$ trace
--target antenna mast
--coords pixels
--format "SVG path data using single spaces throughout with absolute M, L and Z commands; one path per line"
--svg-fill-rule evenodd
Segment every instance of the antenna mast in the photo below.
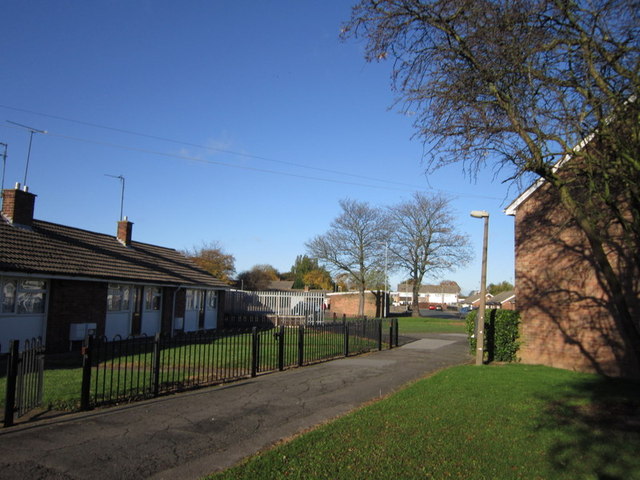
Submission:
M 5 174 L 6 165 L 7 151 L 8 145 L 5 143 L 0 142 L 0 145 L 4 147 L 4 151 L 2 155 L 3 161 L 2 173 L 1 188 L 2 192 L 4 190 L 4 186 Z
M 31 150 L 33 135 L 35 133 L 47 134 L 47 130 L 39 130 L 13 121 L 7 120 L 8 123 L 24 128 L 30 131 L 30 137 L 27 158 L 25 167 L 25 171 L 23 185 L 27 186 L 27 177 Z
M 113 178 L 119 179 L 121 183 L 121 192 L 120 213 L 120 220 L 124 220 L 123 213 L 124 196 L 125 186 L 125 177 L 122 175 L 115 176 L 115 175 L 106 174 L 104 175 Z

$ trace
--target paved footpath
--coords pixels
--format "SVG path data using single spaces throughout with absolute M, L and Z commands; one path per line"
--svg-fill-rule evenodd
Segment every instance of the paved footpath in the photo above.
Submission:
M 118 407 L 62 416 L 0 430 L 0 479 L 7 479 L 195 479 L 228 467 L 242 459 L 304 430 L 346 413 L 367 402 L 393 392 L 409 382 L 446 367 L 471 362 L 465 336 L 458 334 L 431 334 L 398 348 L 260 376 L 237 382 Z

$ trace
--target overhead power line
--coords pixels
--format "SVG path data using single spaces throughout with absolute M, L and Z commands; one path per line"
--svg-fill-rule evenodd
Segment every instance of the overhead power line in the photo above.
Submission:
M 430 190 L 460 197 L 467 197 L 500 200 L 502 198 L 455 192 L 438 189 L 428 189 L 424 187 L 400 182 L 316 167 L 239 152 L 201 145 L 153 135 L 62 117 L 0 104 L 0 108 L 12 110 L 112 131 L 188 146 L 196 147 L 201 149 L 261 160 L 327 173 L 383 183 L 383 185 L 376 185 L 365 183 L 293 173 L 277 170 L 266 169 L 207 159 L 186 155 L 163 152 L 109 142 L 89 139 L 61 134 L 48 131 L 47 133 L 51 136 L 74 141 L 98 145 L 125 150 L 178 159 L 245 170 L 323 182 L 385 190 L 401 191 L 405 192 L 407 188 L 424 191 Z M 12 128 L 5 125 L 0 124 L 4 128 Z

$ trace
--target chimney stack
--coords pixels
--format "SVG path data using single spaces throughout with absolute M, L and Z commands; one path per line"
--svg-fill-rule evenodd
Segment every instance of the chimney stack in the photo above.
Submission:
M 28 188 L 25 184 L 23 190 L 20 190 L 20 183 L 16 183 L 15 189 L 5 189 L 2 193 L 3 200 L 2 207 L 2 216 L 12 224 L 24 226 L 31 226 L 33 220 L 35 200 L 36 195 L 28 192 Z
M 125 215 L 124 219 L 118 222 L 117 238 L 123 245 L 127 247 L 131 245 L 133 223 L 129 221 Z

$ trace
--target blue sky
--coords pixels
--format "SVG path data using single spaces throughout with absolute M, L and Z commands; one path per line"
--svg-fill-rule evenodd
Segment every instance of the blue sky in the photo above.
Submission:
M 5 0 L 2 4 L 0 91 L 0 141 L 9 145 L 4 188 L 24 180 L 29 132 L 5 121 L 11 120 L 49 133 L 34 135 L 27 180 L 30 191 L 37 195 L 35 218 L 114 235 L 120 212 L 120 184 L 106 174 L 126 177 L 124 212 L 134 224 L 134 240 L 182 249 L 216 241 L 235 257 L 237 272 L 265 263 L 287 272 L 310 238 L 325 232 L 339 212 L 338 200 L 349 197 L 382 208 L 409 198 L 414 191 L 442 192 L 451 197 L 461 230 L 471 237 L 476 260 L 445 277 L 458 281 L 464 292 L 479 288 L 482 221 L 469 217 L 469 210 L 484 209 L 491 213 L 488 282 L 513 281 L 513 218 L 503 215 L 503 208 L 516 196 L 488 170 L 475 181 L 464 178 L 460 164 L 426 175 L 421 142 L 413 139 L 412 119 L 394 112 L 390 80 L 391 62 L 368 64 L 363 59 L 363 43 L 339 40 L 340 27 L 350 16 L 350 2 L 342 0 L 204 1 L 32 1 Z M 404 277 L 400 272 L 391 276 L 392 286 Z

